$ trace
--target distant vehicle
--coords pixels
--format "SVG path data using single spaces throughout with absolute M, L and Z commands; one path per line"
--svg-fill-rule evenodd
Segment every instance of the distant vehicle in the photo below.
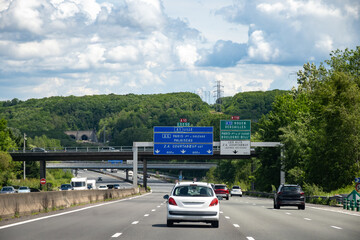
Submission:
M 219 201 L 213 189 L 210 184 L 206 183 L 198 182 L 182 182 L 176 184 L 169 195 L 165 195 L 163 199 L 167 199 L 167 226 L 170 227 L 176 222 L 200 222 L 211 223 L 211 227 L 218 228 L 219 226 Z
M 118 184 L 114 184 L 113 187 L 114 185 L 114 189 L 120 189 L 120 185 Z
M 226 200 L 229 200 L 229 190 L 225 184 L 215 184 L 215 190 L 216 196 L 226 198 Z
M 99 150 L 102 152 L 118 152 L 121 150 L 116 149 L 113 147 L 104 147 Z
M 128 171 L 128 176 L 132 177 L 133 175 L 133 171 Z
M 92 189 L 96 189 L 96 180 L 94 179 L 88 179 L 87 182 L 87 187 L 89 190 Z
M 290 184 L 281 184 L 278 189 L 276 193 L 274 195 L 274 208 L 279 210 L 281 206 L 297 206 L 299 210 L 300 209 L 304 210 L 305 208 L 305 195 L 300 185 Z
M 70 184 L 62 184 L 59 189 L 61 191 L 65 191 L 74 190 L 73 186 Z
M 111 173 L 117 173 L 117 169 L 111 169 Z
M 36 147 L 32 149 L 32 152 L 47 152 L 44 148 Z
M 31 192 L 30 188 L 26 186 L 22 186 L 18 188 L 18 193 L 27 193 Z
M 7 194 L 16 193 L 15 189 L 13 188 L 15 187 L 10 186 L 6 186 L 2 188 L 0 192 L 2 194 Z
M 98 177 L 97 181 L 102 181 L 102 177 Z
M 231 190 L 230 193 L 231 196 L 238 196 L 242 197 L 242 190 L 240 186 L 234 185 Z
M 70 183 L 71 185 L 74 189 L 75 190 L 86 190 L 87 188 L 87 178 L 85 177 L 81 178 L 80 176 L 80 178 L 76 177 L 77 178 L 72 178 Z
M 108 189 L 113 189 L 114 187 L 114 185 L 113 184 L 109 184 L 107 185 L 106 185 Z
M 109 188 L 105 185 L 101 185 L 97 188 L 100 190 L 106 190 Z

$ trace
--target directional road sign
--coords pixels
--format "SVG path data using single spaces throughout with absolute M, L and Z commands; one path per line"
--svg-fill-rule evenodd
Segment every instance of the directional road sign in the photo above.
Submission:
M 213 155 L 213 127 L 154 127 L 154 155 Z
M 250 148 L 250 141 L 221 141 L 220 151 L 220 155 L 251 155 Z

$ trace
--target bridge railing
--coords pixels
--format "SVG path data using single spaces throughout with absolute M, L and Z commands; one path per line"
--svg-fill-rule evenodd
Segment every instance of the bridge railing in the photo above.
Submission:
M 23 149 L 19 148 L 10 149 L 9 152 L 14 153 L 30 153 L 34 152 L 38 153 L 42 152 L 46 153 L 49 152 L 132 152 L 133 150 L 133 146 L 112 146 L 110 147 L 61 147 L 41 148 L 39 147 L 31 149 L 27 149 L 24 151 Z M 138 151 L 141 152 L 153 152 L 153 147 L 138 147 Z M 220 151 L 220 147 L 218 146 L 213 146 L 213 151 Z

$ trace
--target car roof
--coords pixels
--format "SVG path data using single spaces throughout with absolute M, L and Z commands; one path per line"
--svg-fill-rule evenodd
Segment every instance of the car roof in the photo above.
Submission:
M 202 182 L 180 182 L 175 185 L 177 186 L 188 186 L 192 185 L 205 186 L 211 187 L 211 184 L 210 183 Z

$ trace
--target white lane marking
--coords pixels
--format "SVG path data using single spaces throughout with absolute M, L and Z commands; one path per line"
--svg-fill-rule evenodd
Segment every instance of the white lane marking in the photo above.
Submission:
M 157 208 L 160 208 L 160 206 L 157 206 Z
M 330 226 L 335 229 L 341 230 L 343 228 L 336 226 Z
M 241 227 L 237 224 L 234 224 L 232 225 L 236 228 L 237 228 Z
M 229 216 L 225 216 L 226 219 L 230 219 L 230 217 Z
M 360 214 L 350 212 L 341 210 L 335 210 L 322 208 L 316 207 L 308 207 L 310 208 L 318 210 L 328 211 L 332 212 L 345 214 L 348 215 L 360 217 Z
M 148 217 L 149 215 L 150 214 L 145 214 L 144 217 Z
M 116 238 L 122 235 L 122 233 L 117 233 L 113 235 L 112 238 Z
M 288 212 L 284 213 L 287 215 L 291 215 L 292 214 Z
M 60 216 L 69 214 L 86 210 L 93 208 L 99 207 L 103 206 L 120 202 L 127 201 L 130 199 L 128 198 L 124 199 L 122 199 L 114 201 L 104 203 L 92 206 L 85 207 L 80 209 L 73 210 L 66 212 L 61 213 L 48 216 L 46 216 L 38 218 L 25 221 L 7 225 L 3 226 L 0 226 L 0 230 L 3 229 L 16 226 L 21 225 L 28 223 L 42 220 L 46 219 Z M 131 198 L 133 199 L 149 195 L 150 194 L 152 194 L 152 192 L 146 194 Z
M 254 206 L 257 206 L 255 205 L 257 204 L 253 203 Z
M 134 225 L 140 223 L 138 222 L 140 221 L 135 221 L 131 223 Z
M 154 212 L 157 210 L 155 209 L 150 210 L 153 212 Z
M 247 237 L 248 240 L 256 240 L 252 237 Z
M 222 213 L 224 212 L 220 211 L 221 214 L 224 214 Z
M 308 218 L 304 218 L 304 220 L 311 221 L 313 219 Z

